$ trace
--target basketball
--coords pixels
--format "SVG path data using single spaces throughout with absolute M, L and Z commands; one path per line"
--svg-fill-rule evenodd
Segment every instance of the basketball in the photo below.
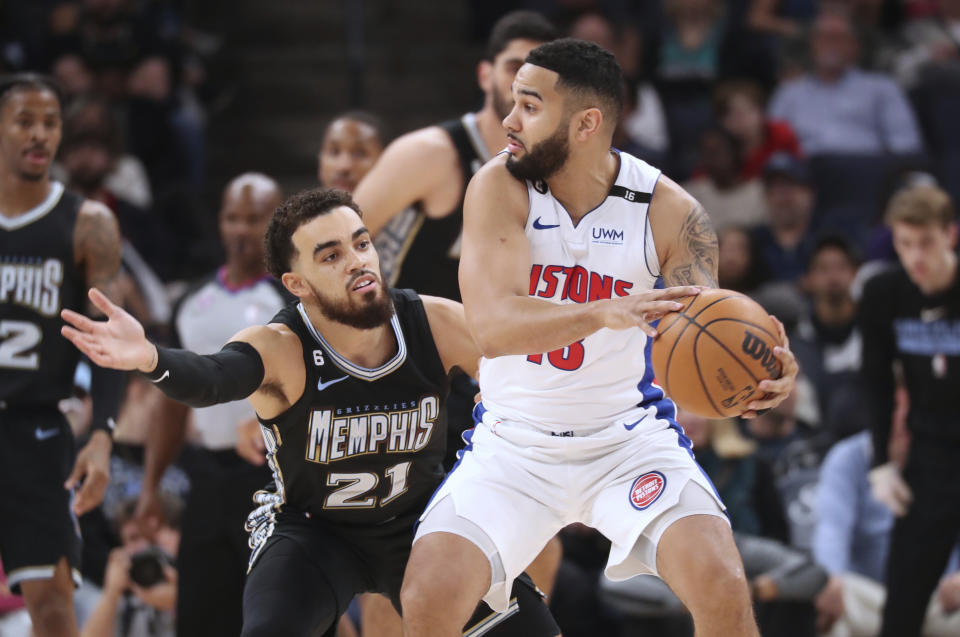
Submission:
M 656 381 L 680 408 L 706 418 L 718 418 L 738 415 L 746 410 L 749 402 L 762 396 L 758 386 L 762 380 L 779 378 L 782 367 L 772 351 L 780 342 L 776 325 L 760 305 L 745 295 L 725 289 L 709 289 L 687 300 L 684 309 L 664 315 L 658 326 L 658 335 L 652 344 L 652 360 Z

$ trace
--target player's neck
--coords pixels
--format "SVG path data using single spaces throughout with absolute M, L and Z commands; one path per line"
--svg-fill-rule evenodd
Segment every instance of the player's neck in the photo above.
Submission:
M 507 144 L 507 136 L 501 120 L 492 105 L 489 104 L 475 114 L 478 129 L 486 147 L 491 156 L 495 155 L 501 151 Z M 482 158 L 486 161 L 490 158 Z
M 562 169 L 547 180 L 551 194 L 563 205 L 575 224 L 585 215 L 604 202 L 618 174 L 621 160 L 618 154 L 606 149 L 602 153 L 594 152 L 583 152 L 576 158 L 572 152 Z
M 36 181 L 27 180 L 15 174 L 5 171 L 0 171 L 0 215 L 10 218 L 17 217 L 29 211 L 42 203 L 49 194 L 50 182 L 48 176 Z
M 397 354 L 398 344 L 390 322 L 375 328 L 366 330 L 360 329 L 331 320 L 323 315 L 317 307 L 305 304 L 306 313 L 312 324 L 323 337 L 332 349 L 352 363 L 370 369 L 379 368 Z

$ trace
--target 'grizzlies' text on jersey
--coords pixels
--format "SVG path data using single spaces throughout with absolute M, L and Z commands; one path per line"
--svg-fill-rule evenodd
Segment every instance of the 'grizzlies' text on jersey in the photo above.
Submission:
M 0 402 L 12 406 L 54 404 L 70 395 L 79 353 L 60 333 L 62 322 L 59 315 L 61 309 L 66 308 L 83 313 L 85 282 L 75 263 L 73 239 L 76 221 L 83 199 L 65 190 L 62 184 L 52 181 L 48 196 L 40 205 L 15 218 L 0 216 Z
M 613 330 L 604 328 L 577 342 L 556 351 L 481 359 L 480 382 L 484 408 L 506 421 L 521 422 L 559 434 L 575 430 L 595 430 L 616 423 L 627 427 L 662 428 L 661 416 L 673 417 L 673 406 L 654 383 L 649 357 L 649 341 L 641 329 Z M 605 201 L 574 225 L 569 214 L 552 195 L 544 182 L 528 183 L 529 210 L 525 230 L 532 256 L 528 295 L 557 304 L 579 303 L 645 292 L 655 287 L 659 276 L 659 265 L 647 212 L 660 171 L 627 153 L 619 153 L 620 171 Z
M 261 422 L 268 449 L 268 459 L 276 481 L 275 507 L 301 511 L 311 516 L 345 524 L 375 524 L 420 514 L 444 475 L 442 464 L 446 442 L 446 417 L 447 375 L 434 342 L 421 300 L 410 290 L 391 290 L 396 312 L 390 323 L 398 342 L 397 354 L 376 370 L 356 366 L 334 351 L 309 321 L 301 304 L 291 305 L 280 311 L 272 322 L 285 324 L 301 338 L 307 375 L 304 395 L 282 415 Z

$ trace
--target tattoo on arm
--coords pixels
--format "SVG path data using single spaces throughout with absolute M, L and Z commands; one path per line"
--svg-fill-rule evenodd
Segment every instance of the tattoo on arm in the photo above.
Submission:
M 663 279 L 668 286 L 699 285 L 717 287 L 718 240 L 709 218 L 702 206 L 697 203 L 690 209 L 685 218 L 678 238 L 678 248 L 675 257 L 670 259 L 663 271 Z
M 96 287 L 117 304 L 122 301 L 119 286 L 119 278 L 122 250 L 121 238 L 116 220 L 111 212 L 101 205 L 85 202 L 78 215 L 74 233 L 74 247 L 77 265 L 82 269 L 87 287 Z M 91 306 L 87 307 L 91 312 L 100 313 Z

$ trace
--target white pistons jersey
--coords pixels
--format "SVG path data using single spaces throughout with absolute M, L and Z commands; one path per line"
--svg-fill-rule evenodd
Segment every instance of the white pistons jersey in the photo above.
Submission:
M 675 411 L 672 403 L 654 383 L 647 336 L 637 327 L 624 330 L 601 329 L 578 342 L 552 352 L 485 358 L 480 363 L 481 412 L 490 412 L 503 426 L 515 421 L 557 435 L 579 435 L 615 424 L 629 429 L 662 429 L 670 425 Z M 648 207 L 661 171 L 626 153 L 620 153 L 620 169 L 612 189 L 602 204 L 584 216 L 576 226 L 560 202 L 555 199 L 543 182 L 528 183 L 529 209 L 525 230 L 531 253 L 529 296 L 559 304 L 579 303 L 646 292 L 658 285 L 659 263 L 648 218 Z

